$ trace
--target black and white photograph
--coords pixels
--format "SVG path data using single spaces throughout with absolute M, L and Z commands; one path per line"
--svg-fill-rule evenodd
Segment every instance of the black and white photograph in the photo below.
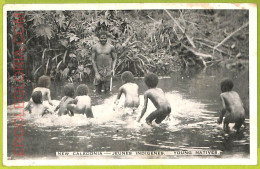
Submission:
M 255 4 L 187 4 L 173 3 L 133 4 L 15 4 L 4 5 L 4 18 L 3 93 L 3 146 L 4 165 L 12 166 L 27 165 L 190 165 L 223 165 L 246 164 L 252 165 L 257 163 L 257 20 L 257 8 Z

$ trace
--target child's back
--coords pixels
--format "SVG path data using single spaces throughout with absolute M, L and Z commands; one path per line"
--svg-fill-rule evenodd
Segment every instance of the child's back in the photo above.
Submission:
M 50 99 L 50 89 L 43 87 L 36 87 L 33 91 L 33 92 L 38 91 L 40 91 L 42 93 L 42 97 L 43 101 L 49 101 Z
M 60 104 L 59 105 L 59 109 L 58 114 L 59 116 L 64 115 L 66 115 L 68 113 L 67 106 L 68 104 L 73 102 L 74 100 L 74 99 L 68 96 L 64 96 L 61 100 Z
M 68 112 L 67 106 L 68 104 L 73 103 L 74 99 L 73 100 L 74 92 L 74 85 L 72 84 L 68 84 L 64 86 L 64 92 L 65 96 L 62 98 L 60 103 L 59 106 L 56 107 L 55 112 L 58 108 L 59 109 L 58 114 L 59 116 L 68 114 L 69 110 Z M 72 115 L 72 114 L 73 113 L 69 114 Z
M 42 101 L 42 95 L 41 91 L 35 91 L 34 93 L 33 91 L 32 97 L 32 101 L 30 105 L 30 113 L 39 115 L 43 116 L 45 114 L 49 113 L 53 113 L 52 110 L 49 109 L 48 106 L 44 105 Z
M 89 96 L 87 95 L 83 95 L 81 96 L 77 96 L 75 99 L 77 110 L 76 114 L 77 113 L 81 113 L 79 114 L 83 113 L 84 114 L 87 108 L 91 108 L 91 100 Z
M 228 116 L 229 116 L 229 121 L 230 123 L 234 123 L 241 119 L 241 118 L 245 118 L 245 112 L 242 101 L 241 101 L 240 97 L 237 92 L 233 91 L 231 91 L 227 92 L 221 93 L 220 97 L 222 98 L 225 103 L 227 114 L 226 112 L 225 117 Z
M 170 103 L 169 103 L 167 98 L 166 98 L 165 94 L 161 88 L 151 88 L 146 91 L 144 95 L 146 95 L 151 101 L 157 109 L 168 109 L 169 106 L 170 108 Z
M 119 88 L 119 92 L 116 99 L 115 104 L 118 104 L 118 101 L 123 93 L 125 96 L 125 100 L 124 107 L 133 108 L 135 112 L 135 108 L 139 107 L 140 102 L 139 97 L 139 88 L 137 84 L 133 83 L 134 79 L 134 78 L 133 74 L 129 71 L 125 71 L 121 76 L 121 79 L 124 84 Z
M 41 104 L 35 104 L 33 101 L 30 106 L 31 106 L 31 112 L 32 114 L 36 114 L 41 116 L 45 114 L 48 109 L 45 105 Z
M 73 103 L 75 104 L 68 104 L 67 109 L 75 113 L 80 114 L 86 114 L 87 118 L 92 118 L 94 117 L 92 111 L 91 103 L 91 99 L 88 95 L 88 89 L 87 85 L 83 84 L 82 84 L 77 87 L 77 97 L 74 99 Z
M 128 83 L 124 84 L 124 85 L 120 87 L 119 92 L 121 89 L 123 94 L 124 92 L 125 96 L 125 102 L 124 106 L 127 107 L 138 107 L 140 103 L 138 92 L 139 87 L 138 86 L 137 84 L 133 83 Z

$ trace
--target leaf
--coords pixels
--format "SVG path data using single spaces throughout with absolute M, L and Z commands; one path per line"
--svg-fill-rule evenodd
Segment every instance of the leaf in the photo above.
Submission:
M 58 23 L 61 28 L 65 26 L 65 19 L 66 19 L 64 15 L 63 14 L 59 15 L 58 19 L 57 17 L 56 19 L 56 23 L 57 21 Z
M 56 70 L 58 71 L 59 67 L 62 62 L 63 61 L 60 61 L 57 66 Z
M 65 78 L 67 77 L 69 72 L 69 68 L 68 67 L 66 68 L 62 71 L 62 77 Z
M 76 55 L 72 53 L 71 54 L 70 52 L 69 57 L 74 58 L 76 58 Z
M 49 62 L 49 58 L 47 61 L 45 72 L 45 74 L 47 74 Z
M 44 24 L 40 24 L 42 25 L 38 25 L 35 30 L 36 36 L 37 37 L 41 36 L 46 37 L 50 40 L 53 36 L 53 34 L 54 34 L 52 29 L 50 25 Z
M 44 23 L 44 18 L 42 13 L 32 13 L 34 14 L 30 14 L 31 18 L 27 20 L 29 21 L 33 21 L 33 25 L 35 26 L 40 25 Z
M 65 63 L 66 56 L 67 54 L 67 50 L 66 50 L 63 57 L 63 63 Z
M 87 73 L 89 76 L 91 72 L 91 69 L 87 67 L 88 68 L 84 68 L 84 73 Z
M 42 68 L 43 65 L 40 65 L 36 70 L 34 73 L 34 77 L 36 75 L 40 68 Z
M 46 47 L 43 51 L 42 58 L 42 64 L 44 64 L 45 53 L 47 49 Z
M 71 33 L 69 33 L 68 36 L 70 40 L 69 39 L 70 42 L 74 41 L 78 41 L 79 39 L 75 34 Z
M 59 56 L 63 54 L 62 53 L 55 55 L 52 59 L 52 61 L 56 59 L 57 59 L 58 55 Z
M 68 45 L 68 40 L 66 39 L 60 39 L 59 42 L 60 42 L 62 46 L 67 47 Z

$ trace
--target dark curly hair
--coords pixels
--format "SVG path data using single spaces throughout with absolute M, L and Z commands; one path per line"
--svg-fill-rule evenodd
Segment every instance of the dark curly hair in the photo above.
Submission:
M 51 83 L 50 77 L 48 76 L 42 75 L 44 76 L 39 77 L 38 82 L 38 87 L 42 87 L 49 88 L 49 87 Z
M 156 74 L 152 73 L 149 73 L 145 75 L 144 81 L 146 85 L 150 88 L 155 88 L 157 86 L 159 79 L 158 81 L 158 76 Z
M 32 97 L 33 102 L 36 104 L 41 104 L 42 102 L 42 92 L 40 91 L 37 91 L 33 92 L 31 97 Z
M 127 71 L 126 71 L 122 73 L 121 77 L 122 81 L 123 81 L 127 82 L 125 83 L 132 82 L 134 81 L 134 77 L 132 73 L 133 72 Z
M 64 86 L 64 92 L 65 96 L 72 97 L 74 96 L 74 85 L 72 84 L 68 84 Z
M 105 35 L 107 38 L 108 35 L 106 31 L 100 31 L 98 35 L 99 39 L 102 35 Z
M 77 88 L 77 96 L 81 96 L 89 94 L 88 93 L 88 86 L 84 84 L 80 84 Z
M 221 91 L 223 92 L 227 92 L 232 90 L 233 86 L 234 85 L 232 80 L 228 78 L 226 78 L 222 80 L 220 85 L 221 87 Z

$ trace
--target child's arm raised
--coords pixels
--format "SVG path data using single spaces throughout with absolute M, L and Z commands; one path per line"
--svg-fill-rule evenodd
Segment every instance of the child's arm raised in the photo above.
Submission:
M 47 93 L 48 100 L 49 104 L 53 106 L 53 103 L 51 101 L 50 90 L 48 90 Z
M 148 100 L 147 94 L 144 94 L 144 105 L 140 116 L 138 120 L 139 123 L 141 119 L 145 113 L 147 108 Z

